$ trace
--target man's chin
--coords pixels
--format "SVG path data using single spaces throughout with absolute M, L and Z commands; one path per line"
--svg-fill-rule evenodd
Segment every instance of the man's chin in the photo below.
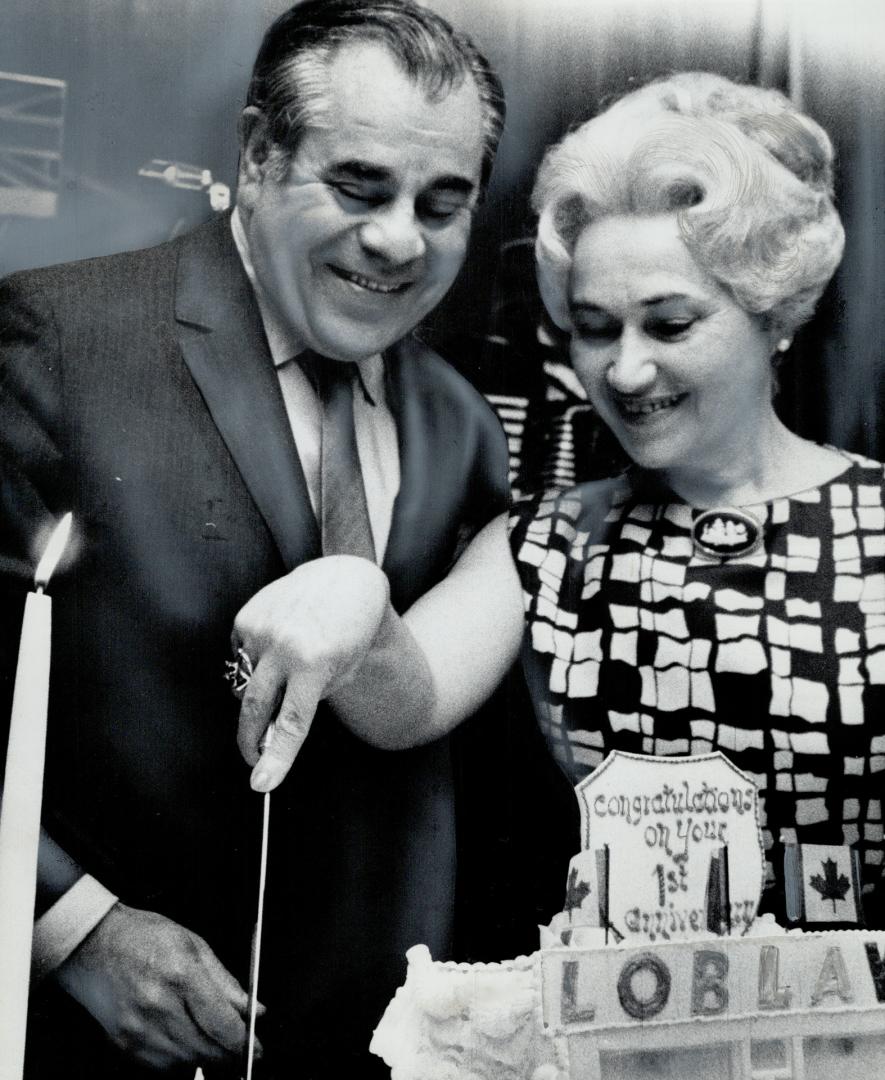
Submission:
M 386 333 L 375 333 L 365 330 L 345 335 L 329 335 L 325 337 L 317 335 L 311 347 L 316 353 L 343 362 L 359 362 L 383 352 L 407 335 L 413 327 L 409 327 Z

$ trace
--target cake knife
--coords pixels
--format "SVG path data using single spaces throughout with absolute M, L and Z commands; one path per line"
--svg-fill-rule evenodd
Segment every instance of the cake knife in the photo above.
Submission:
M 264 904 L 269 838 L 270 792 L 264 792 L 263 799 L 262 828 L 256 920 L 253 933 L 250 966 L 248 999 L 248 1034 L 245 1055 L 245 1080 L 252 1080 L 255 1052 L 256 1037 L 255 1032 L 258 1002 L 258 989 L 262 939 Z M 264 752 L 273 736 L 274 724 L 270 723 L 260 748 Z

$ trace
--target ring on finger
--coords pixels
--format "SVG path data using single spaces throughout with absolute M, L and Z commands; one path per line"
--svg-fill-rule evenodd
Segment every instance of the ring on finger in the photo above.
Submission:
M 253 674 L 254 668 L 250 657 L 242 647 L 237 647 L 235 659 L 225 661 L 225 670 L 224 677 L 230 686 L 232 692 L 238 699 L 242 698 Z

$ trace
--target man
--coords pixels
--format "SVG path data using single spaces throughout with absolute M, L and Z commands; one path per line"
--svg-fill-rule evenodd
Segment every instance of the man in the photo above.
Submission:
M 237 611 L 258 663 L 243 709 L 282 693 L 282 738 L 294 713 L 307 725 L 319 697 L 339 707 L 322 706 L 289 777 L 274 795 L 261 986 L 265 1070 L 270 1077 L 371 1076 L 366 1050 L 371 1029 L 402 975 L 406 947 L 423 940 L 440 956 L 449 949 L 454 881 L 453 750 L 447 738 L 395 754 L 363 741 L 359 673 L 396 640 L 397 618 L 445 575 L 463 543 L 506 504 L 504 436 L 479 397 L 409 332 L 444 297 L 464 259 L 472 214 L 487 179 L 504 116 L 499 83 L 470 42 L 411 0 L 310 0 L 283 15 L 264 37 L 241 121 L 239 185 L 236 212 L 156 249 L 13 276 L 0 289 L 0 507 L 4 685 L 9 685 L 21 602 L 46 523 L 70 508 L 76 520 L 75 552 L 54 583 L 53 680 L 38 902 L 36 967 L 47 976 L 34 1002 L 28 1061 L 32 1076 L 136 1076 L 141 1066 L 192 1073 L 195 1064 L 235 1069 L 245 1035 L 249 950 L 256 898 L 260 809 L 233 740 L 238 706 L 220 677 Z M 264 586 L 302 567 L 301 638 L 282 640 L 287 615 L 262 596 Z M 353 499 L 327 459 L 342 444 L 357 449 L 363 476 Z M 362 501 L 362 532 L 349 523 L 338 518 Z M 342 399 L 339 370 L 357 365 Z M 266 628 L 274 646 L 256 640 Z

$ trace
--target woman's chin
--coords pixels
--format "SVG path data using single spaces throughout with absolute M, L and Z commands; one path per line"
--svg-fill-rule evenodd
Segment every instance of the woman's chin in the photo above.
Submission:
M 647 470 L 662 471 L 687 463 L 692 454 L 691 439 L 685 437 L 692 434 L 693 419 L 686 409 L 688 394 L 682 394 L 669 406 L 647 411 L 618 408 L 607 410 L 606 421 L 624 451 L 635 465 Z
M 629 458 L 632 464 L 644 470 L 667 473 L 671 469 L 678 468 L 682 456 L 675 453 L 674 448 L 621 436 L 619 440 L 622 449 Z

